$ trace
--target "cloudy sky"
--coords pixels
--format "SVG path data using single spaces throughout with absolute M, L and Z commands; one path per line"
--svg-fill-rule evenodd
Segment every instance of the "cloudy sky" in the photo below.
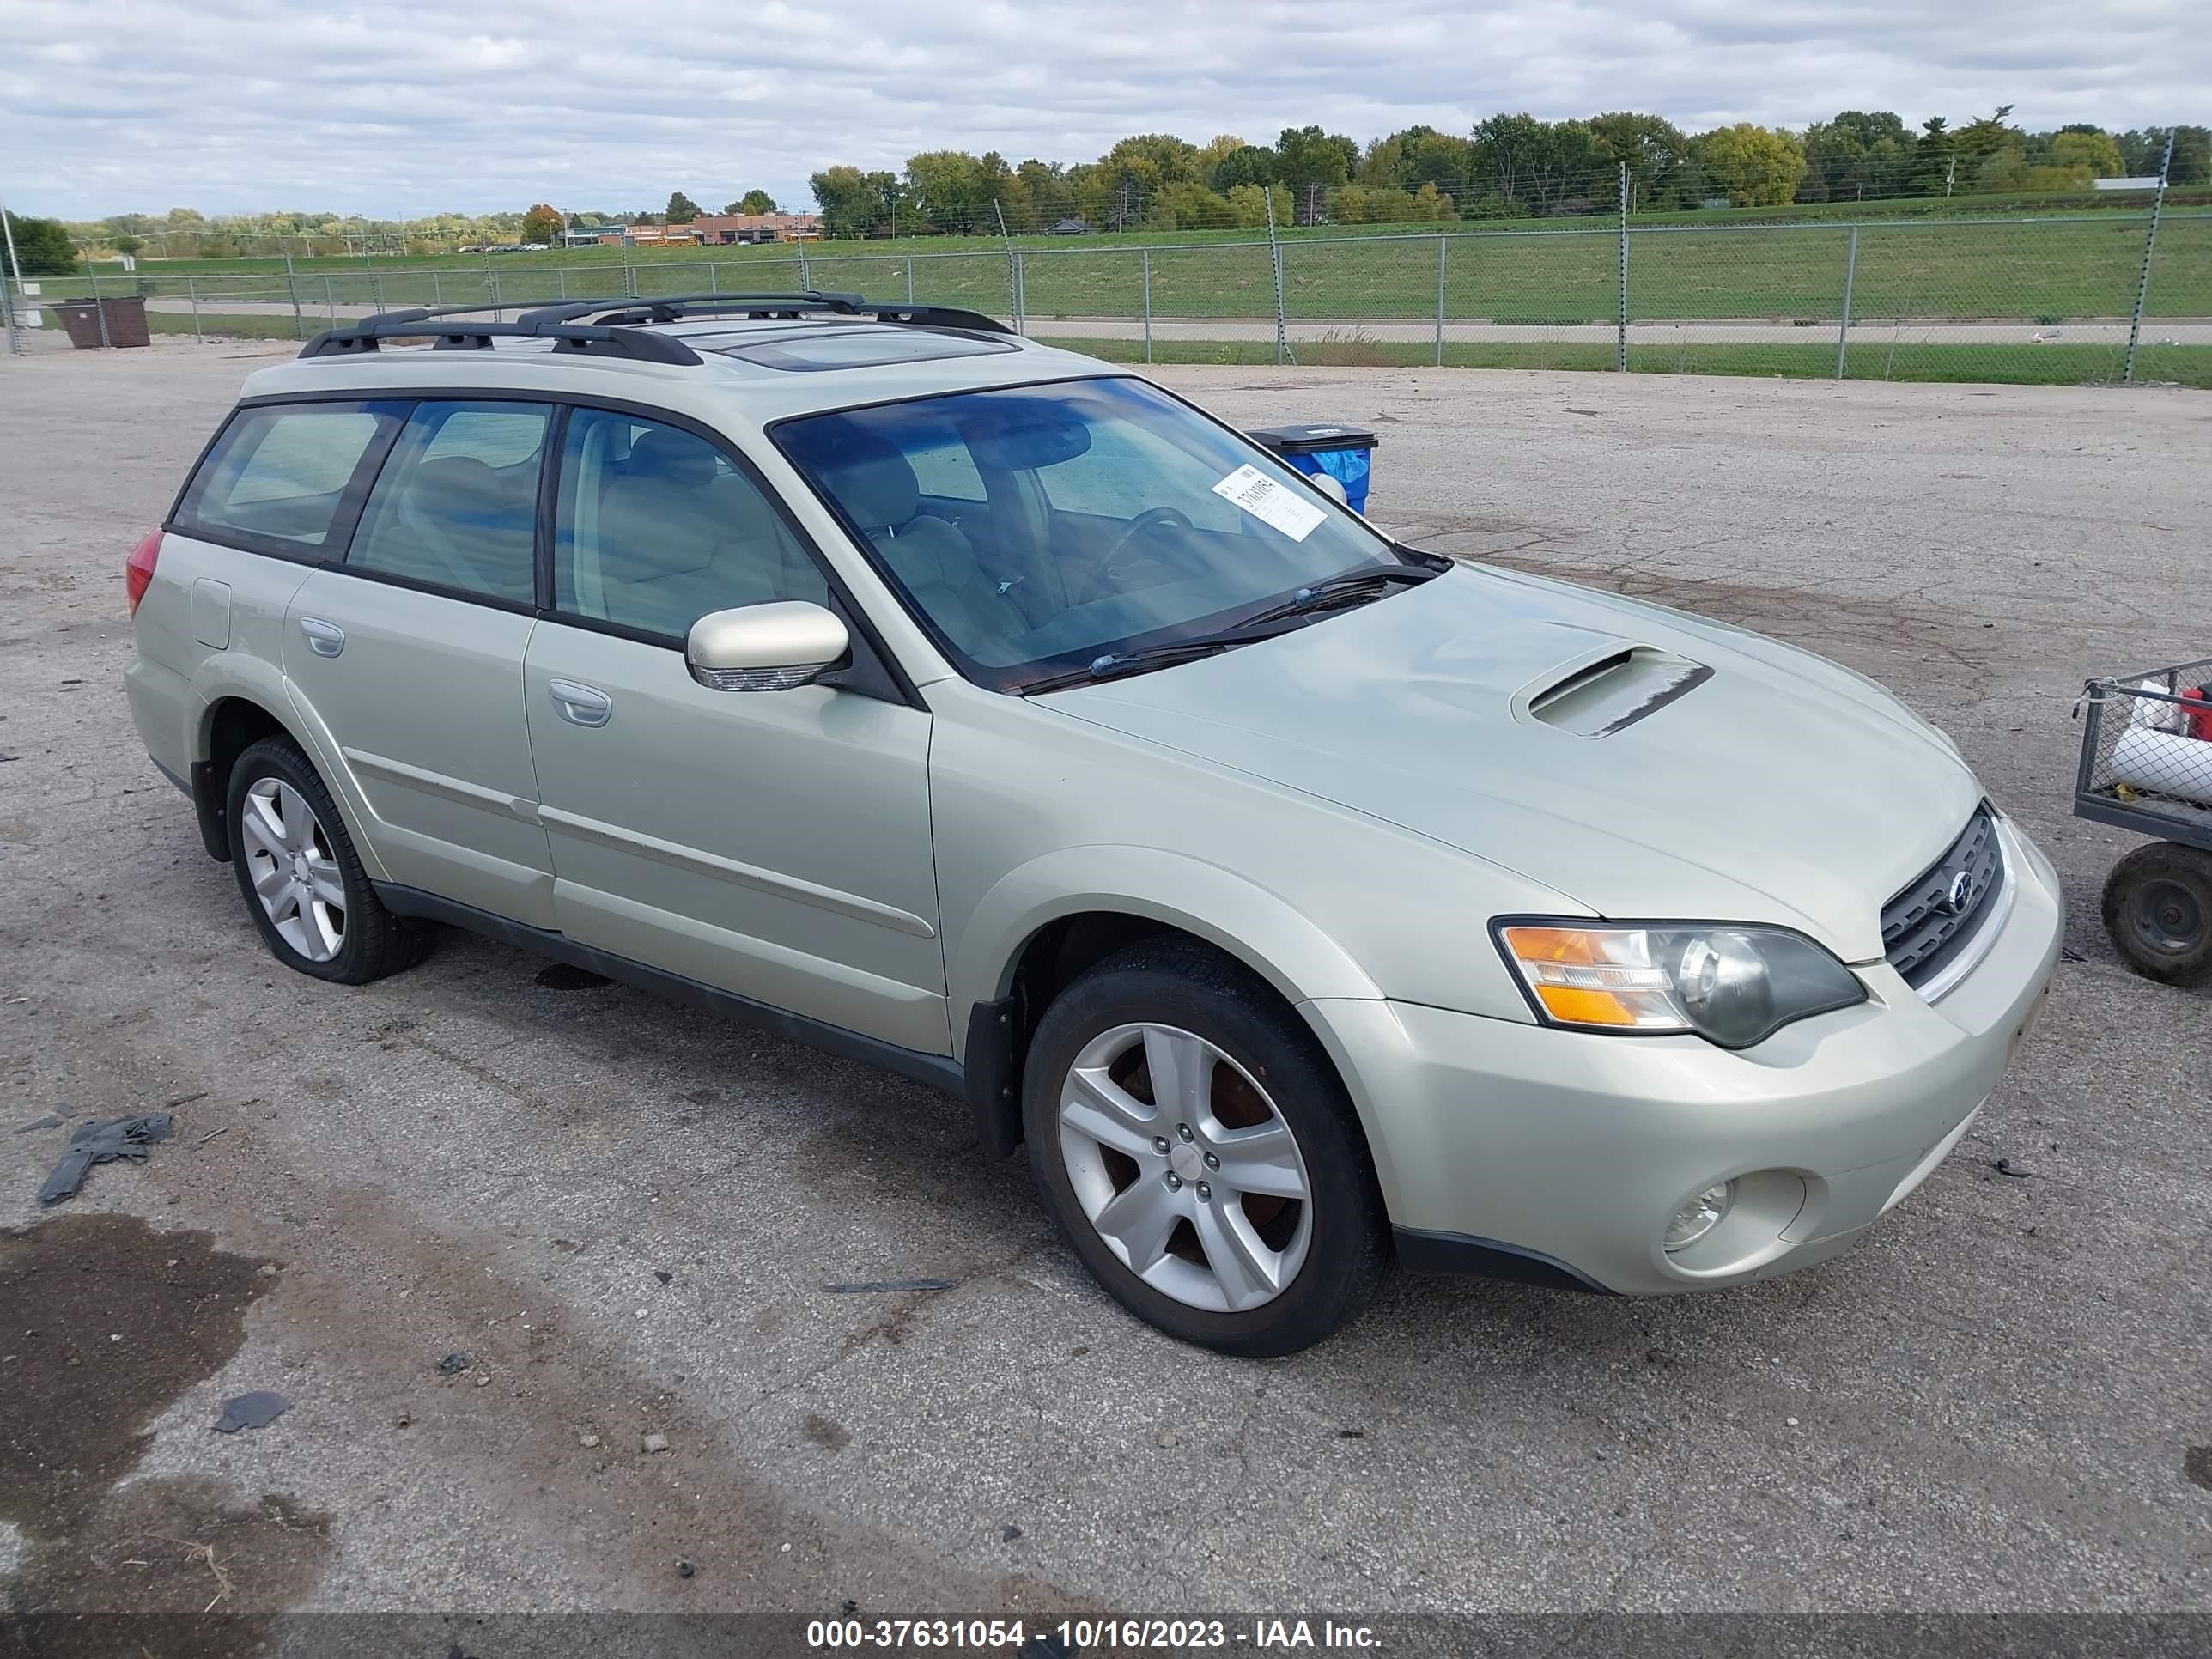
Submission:
M 314 209 L 380 216 L 518 208 L 542 198 L 566 208 L 636 209 L 681 187 L 711 208 L 758 185 L 791 207 L 808 206 L 807 175 L 828 161 L 895 167 L 917 149 L 949 147 L 1075 161 L 1136 131 L 1170 131 L 1198 142 L 1226 131 L 1265 142 L 1284 125 L 1317 121 L 1363 139 L 1418 121 L 1456 131 L 1499 109 L 1558 118 L 1623 108 L 1657 112 L 1692 130 L 1742 119 L 1796 126 L 1845 108 L 1896 109 L 1911 125 L 1939 112 L 1958 122 L 2005 102 L 2030 129 L 2087 119 L 2112 127 L 2212 121 L 2212 39 L 2203 0 L 2102 0 L 2043 5 L 1972 0 L 1532 0 L 1477 5 L 1440 0 L 842 0 L 820 4 L 457 0 L 444 7 L 252 0 L 0 0 L 0 196 L 19 210 L 83 218 L 127 210 Z

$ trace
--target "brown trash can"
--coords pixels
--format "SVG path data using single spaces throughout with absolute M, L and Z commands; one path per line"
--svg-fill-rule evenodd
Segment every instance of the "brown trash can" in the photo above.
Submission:
M 146 347 L 151 344 L 143 298 L 134 296 L 123 298 L 101 298 L 96 305 L 90 300 L 54 302 L 50 308 L 60 318 L 74 348 L 95 349 L 104 345 Z M 102 315 L 106 319 L 106 339 L 102 337 Z

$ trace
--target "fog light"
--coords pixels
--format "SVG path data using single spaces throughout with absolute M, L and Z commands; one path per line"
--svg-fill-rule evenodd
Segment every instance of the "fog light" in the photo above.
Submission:
M 1684 1205 L 1669 1223 L 1663 1241 L 1663 1248 L 1668 1254 L 1682 1250 L 1705 1237 L 1726 1216 L 1734 1200 L 1736 1183 L 1732 1180 L 1711 1186 Z

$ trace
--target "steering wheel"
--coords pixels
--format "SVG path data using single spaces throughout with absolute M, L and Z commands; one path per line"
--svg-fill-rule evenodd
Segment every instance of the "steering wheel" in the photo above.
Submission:
M 1125 585 L 1118 578 L 1117 562 L 1139 538 L 1168 526 L 1187 531 L 1195 530 L 1194 522 L 1180 509 L 1170 507 L 1157 507 L 1145 510 L 1131 520 L 1093 568 L 1088 597 L 1094 598 Z M 1154 558 L 1143 558 L 1120 568 L 1132 570 L 1160 562 Z

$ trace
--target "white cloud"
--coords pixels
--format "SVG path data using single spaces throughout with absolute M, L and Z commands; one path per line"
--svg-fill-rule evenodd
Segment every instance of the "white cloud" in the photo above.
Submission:
M 759 185 L 791 206 L 806 205 L 808 173 L 833 161 L 890 168 L 923 148 L 996 149 L 1011 159 L 1089 160 L 1126 133 L 1167 130 L 1199 142 L 1222 131 L 1267 141 L 1282 126 L 1314 121 L 1364 139 L 1418 120 L 1459 131 L 1485 113 L 1524 108 L 1551 119 L 1622 108 L 1655 111 L 1693 129 L 1741 119 L 1796 125 L 1852 107 L 1964 120 L 2004 102 L 2031 128 L 2088 119 L 2118 128 L 2212 118 L 2212 46 L 2197 0 L 2109 0 L 2102 6 L 1772 0 L 1533 0 L 1468 7 L 1428 0 L 1246 0 L 1242 3 L 1064 0 L 921 6 L 852 0 L 830 7 L 772 3 L 738 9 L 693 0 L 630 9 L 574 0 L 477 0 L 468 6 L 397 3 L 336 11 L 295 0 L 10 0 L 0 12 L 0 192 L 19 210 L 78 217 L 188 205 L 215 212 L 309 207 L 378 216 L 513 208 L 543 198 L 569 207 L 635 208 L 682 187 L 710 207 Z

